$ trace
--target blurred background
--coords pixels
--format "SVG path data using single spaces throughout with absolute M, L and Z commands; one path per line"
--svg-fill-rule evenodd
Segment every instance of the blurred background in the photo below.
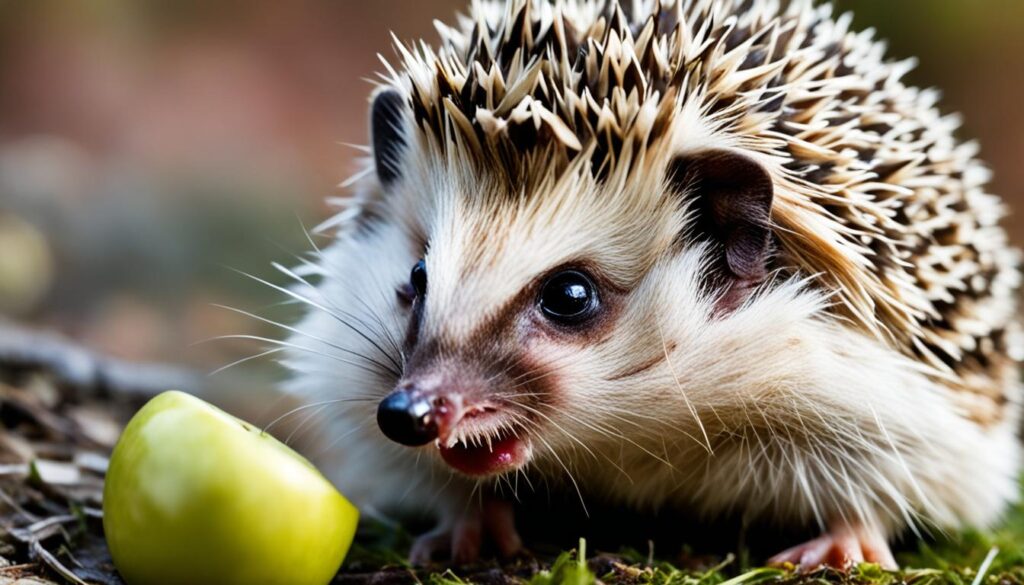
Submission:
M 367 78 L 380 68 L 376 53 L 392 56 L 389 30 L 402 39 L 435 39 L 432 18 L 450 19 L 466 0 L 217 0 L 90 0 L 0 0 L 0 316 L 30 325 L 58 330 L 96 349 L 126 359 L 186 363 L 208 371 L 259 350 L 254 344 L 230 341 L 195 345 L 199 340 L 230 333 L 266 334 L 267 327 L 211 304 L 263 311 L 282 299 L 272 291 L 237 274 L 233 268 L 273 279 L 269 261 L 289 261 L 308 247 L 302 226 L 313 227 L 331 213 L 324 200 L 344 193 L 336 186 L 354 170 L 358 152 L 342 143 L 366 143 Z M 921 57 L 911 82 L 944 89 L 946 110 L 964 113 L 963 137 L 981 140 L 982 154 L 995 171 L 993 190 L 1024 211 L 1024 1 L 1005 0 L 843 0 L 840 9 L 856 9 L 858 28 L 875 27 L 889 40 L 892 57 Z M 1006 222 L 1017 242 L 1024 243 L 1024 229 L 1015 217 Z

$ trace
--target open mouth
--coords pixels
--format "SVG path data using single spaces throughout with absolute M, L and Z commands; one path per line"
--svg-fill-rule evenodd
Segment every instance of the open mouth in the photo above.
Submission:
M 483 476 L 499 474 L 521 467 L 530 459 L 531 447 L 528 439 L 518 434 L 511 428 L 494 419 L 495 409 L 485 406 L 472 409 L 463 415 L 457 426 L 461 427 L 457 433 L 446 440 L 438 440 L 437 445 L 444 461 L 453 468 L 465 474 L 473 476 Z
M 528 460 L 530 451 L 528 442 L 514 435 L 510 434 L 499 439 L 474 445 L 459 443 L 451 447 L 441 446 L 440 451 L 442 457 L 448 465 L 467 475 L 482 476 L 497 474 L 512 470 L 521 466 Z

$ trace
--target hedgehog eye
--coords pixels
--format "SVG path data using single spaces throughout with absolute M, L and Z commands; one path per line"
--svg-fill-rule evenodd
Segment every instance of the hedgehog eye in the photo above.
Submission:
M 410 284 L 417 298 L 421 298 L 425 296 L 427 288 L 427 274 L 425 262 L 422 258 L 413 267 L 410 276 Z
M 600 304 L 596 288 L 593 282 L 585 273 L 575 270 L 567 270 L 558 273 L 548 279 L 541 290 L 539 301 L 539 306 L 543 314 L 550 320 L 560 324 L 569 325 L 579 324 L 591 318 L 596 314 Z

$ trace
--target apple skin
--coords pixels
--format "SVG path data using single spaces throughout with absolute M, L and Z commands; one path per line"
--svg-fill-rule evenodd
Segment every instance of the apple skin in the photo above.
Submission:
M 306 459 L 261 430 L 185 393 L 170 390 L 152 399 L 128 423 L 111 457 L 104 490 L 104 527 L 113 562 L 129 585 L 325 585 L 333 578 L 353 540 L 359 513 Z

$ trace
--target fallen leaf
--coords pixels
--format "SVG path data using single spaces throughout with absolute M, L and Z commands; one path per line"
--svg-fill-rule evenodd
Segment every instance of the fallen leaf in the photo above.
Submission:
M 82 482 L 82 473 L 78 466 L 71 463 L 38 459 L 31 463 L 30 472 L 33 476 L 44 484 L 53 486 L 70 485 L 78 484 Z

